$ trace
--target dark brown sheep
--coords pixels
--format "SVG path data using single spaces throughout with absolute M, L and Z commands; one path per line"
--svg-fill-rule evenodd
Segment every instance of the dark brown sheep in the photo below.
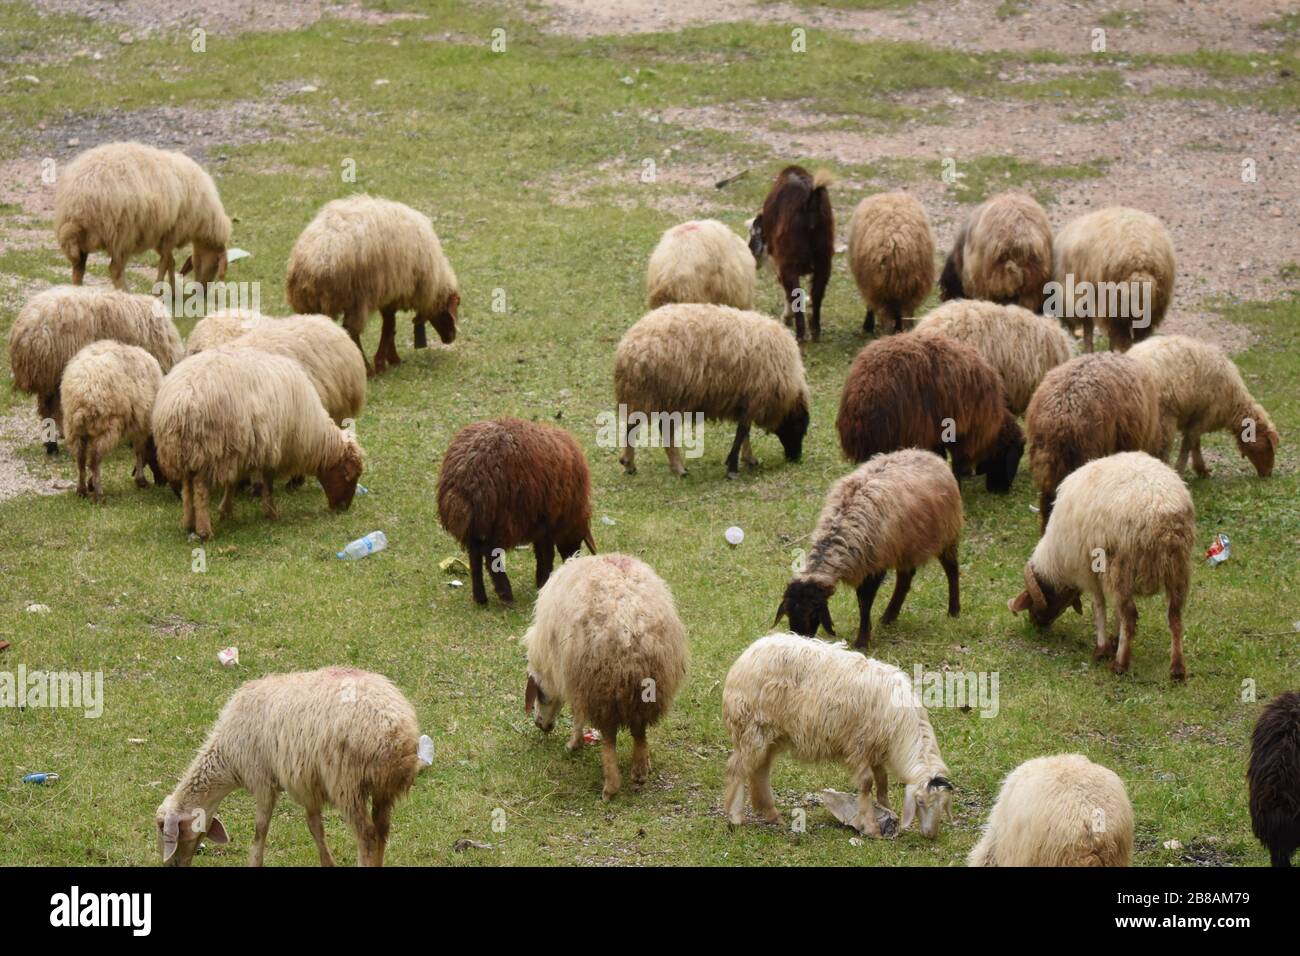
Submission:
M 820 170 L 814 175 L 799 166 L 788 166 L 777 176 L 760 212 L 751 224 L 749 248 L 760 268 L 765 255 L 770 255 L 778 278 L 787 296 L 784 319 L 787 326 L 794 322 L 797 340 L 806 339 L 805 323 L 806 301 L 800 286 L 800 277 L 812 273 L 811 299 L 812 303 L 811 331 L 814 341 L 820 338 L 820 308 L 830 276 L 834 247 L 834 219 L 827 188 L 831 182 L 830 175 Z
M 533 543 L 536 557 L 536 584 L 539 589 L 546 583 L 554 564 L 554 551 L 567 560 L 585 543 L 593 555 L 596 551 L 590 529 L 591 491 L 589 467 L 581 448 L 572 436 L 556 427 L 510 417 L 467 425 L 455 434 L 443 459 L 438 485 L 438 506 L 441 525 L 467 549 L 470 559 L 474 600 L 481 605 L 488 602 L 483 581 L 483 564 L 486 559 L 495 592 L 506 603 L 514 599 L 504 565 L 504 553 L 520 544 Z
M 929 336 L 897 336 L 872 342 L 860 351 L 851 368 L 841 396 L 837 422 L 842 450 L 848 458 L 861 463 L 876 454 L 914 447 L 951 455 L 955 475 L 969 474 L 971 467 L 985 476 L 987 489 L 1002 494 L 1012 487 L 1025 439 L 1008 405 L 1005 390 L 997 371 L 970 346 L 939 334 Z
M 1253 731 L 1248 776 L 1250 795 L 1249 803 L 1253 833 L 1269 850 L 1273 867 L 1290 867 L 1291 858 L 1300 844 L 1300 693 L 1288 692 L 1279 696 L 1265 708 Z

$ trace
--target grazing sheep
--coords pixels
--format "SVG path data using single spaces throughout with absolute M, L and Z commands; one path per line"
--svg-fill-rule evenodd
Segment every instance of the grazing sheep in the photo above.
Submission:
M 1200 440 L 1208 432 L 1227 430 L 1233 434 L 1241 454 L 1250 460 L 1261 478 L 1271 474 L 1281 436 L 1264 408 L 1252 397 L 1233 361 L 1214 345 L 1181 335 L 1157 335 L 1137 344 L 1128 353 L 1128 357 L 1142 364 L 1150 373 L 1157 392 L 1162 422 L 1162 443 L 1167 451 L 1171 447 L 1174 433 L 1181 434 L 1181 441 L 1176 470 L 1182 474 L 1190 452 L 1196 473 L 1204 478 L 1209 473 L 1202 456 Z
M 509 603 L 514 597 L 504 564 L 505 553 L 520 544 L 533 543 L 536 561 L 536 585 L 540 591 L 552 572 L 556 549 L 564 561 L 574 556 L 584 543 L 593 554 L 597 551 L 590 531 L 591 489 L 589 468 L 580 446 L 572 436 L 558 427 L 508 417 L 466 425 L 454 435 L 443 459 L 438 481 L 438 508 L 441 525 L 470 553 L 473 599 L 480 604 L 488 602 L 483 580 L 483 561 L 489 561 L 489 573 L 498 598 Z
M 146 463 L 152 471 L 157 485 L 164 484 L 150 432 L 150 416 L 163 375 L 157 359 L 142 349 L 110 340 L 101 340 L 88 345 L 76 354 L 65 369 L 61 386 L 66 440 L 77 461 L 79 475 L 77 492 L 80 497 L 92 496 L 96 503 L 102 502 L 104 494 L 101 478 L 101 462 L 123 441 L 129 443 L 135 451 L 134 479 L 138 488 L 146 488 L 148 484 L 145 473 Z M 87 484 L 87 466 L 91 473 L 91 482 Z
M 191 243 L 193 253 L 182 266 L 182 276 L 193 270 L 197 282 L 204 285 L 224 278 L 232 225 L 225 213 L 212 177 L 186 155 L 129 141 L 102 145 L 79 154 L 62 172 L 55 187 L 55 228 L 59 247 L 72 265 L 72 284 L 81 286 L 89 253 L 104 250 L 110 257 L 110 276 L 116 289 L 125 289 L 123 273 L 131 256 L 154 249 L 159 255 L 157 283 L 166 278 L 173 289 L 177 286 L 173 250 Z
M 288 262 L 286 296 L 294 312 L 343 316 L 343 324 L 358 348 L 370 313 L 378 310 L 384 320 L 373 366 L 366 360 L 368 372 L 377 373 L 400 362 L 395 343 L 396 312 L 412 309 L 415 348 L 427 347 L 426 323 L 431 323 L 444 344 L 455 340 L 460 294 L 457 279 L 428 218 L 405 204 L 359 195 L 327 203 L 296 240 Z
M 1005 388 L 993 367 L 973 347 L 942 335 L 899 336 L 873 341 L 862 349 L 853 362 L 840 399 L 837 426 L 844 455 L 862 463 L 875 454 L 913 447 L 951 454 L 955 474 L 966 475 L 971 466 L 986 477 L 986 488 L 1000 494 L 1011 489 L 1024 445 L 1024 437 L 1007 403 Z
M 572 752 L 582 749 L 584 726 L 594 726 L 601 734 L 604 785 L 601 798 L 608 800 L 620 790 L 616 737 L 620 728 L 628 728 L 634 740 L 631 775 L 636 786 L 643 785 L 651 768 L 646 730 L 667 713 L 686 676 L 688 656 L 686 634 L 667 586 L 649 566 L 633 557 L 618 553 L 577 558 L 562 565 L 538 595 L 532 625 L 524 637 L 529 660 L 524 707 L 541 730 L 550 733 L 566 700 L 571 706 L 575 726 L 566 747 Z
M 647 273 L 647 306 L 652 309 L 666 304 L 688 302 L 720 304 L 747 310 L 752 308 L 756 283 L 755 261 L 744 240 L 724 224 L 716 220 L 687 221 L 666 231 L 651 256 Z
M 1087 461 L 1124 451 L 1142 451 L 1164 458 L 1157 389 L 1143 365 L 1128 357 L 1109 352 L 1078 356 L 1048 372 L 1033 395 L 1025 416 L 1031 474 L 1040 493 L 1039 507 L 1041 528 L 1045 529 L 1052 512 L 1056 491 L 1063 479 Z
M 806 338 L 805 326 L 806 300 L 800 285 L 801 276 L 811 273 L 812 335 L 814 341 L 819 340 L 821 305 L 830 276 L 834 249 L 834 220 L 828 189 L 834 180 L 825 170 L 812 174 L 800 166 L 787 166 L 776 178 L 758 216 L 751 222 L 749 247 L 758 267 L 762 266 L 765 256 L 769 255 L 786 297 L 784 320 L 788 327 L 793 317 L 798 341 Z
M 342 425 L 349 420 L 355 420 L 365 403 L 367 382 L 364 360 L 344 330 L 325 315 L 296 315 L 281 319 L 266 320 L 256 323 L 236 341 L 238 345 L 296 359 L 308 374 L 326 410 L 337 425 Z
M 750 469 L 759 465 L 748 442 L 752 423 L 778 436 L 788 461 L 799 461 L 809 421 L 809 392 L 797 343 L 779 325 L 761 314 L 708 304 L 679 304 L 660 307 L 642 317 L 621 337 L 615 357 L 615 394 L 626 421 L 619 424 L 617 440 L 626 473 L 636 474 L 635 457 L 640 430 L 646 427 L 648 441 L 657 435 L 667 454 L 670 470 L 683 477 L 687 473 L 682 457 L 683 433 L 692 414 L 708 419 L 737 422 L 737 431 L 726 461 L 727 477 L 736 477 L 741 454 Z
M 1172 297 L 1175 277 L 1175 262 L 1172 241 L 1162 222 L 1141 210 L 1111 206 L 1079 217 L 1068 223 L 1055 238 L 1054 280 L 1059 286 L 1058 299 L 1048 311 L 1065 319 L 1073 328 L 1082 325 L 1086 352 L 1092 352 L 1094 319 L 1099 320 L 1107 334 L 1111 349 L 1123 352 L 1152 333 L 1162 321 Z
M 955 617 L 959 612 L 957 547 L 964 516 L 958 483 L 942 459 L 927 451 L 909 449 L 874 457 L 832 485 L 814 531 L 805 564 L 788 585 L 776 615 L 776 622 L 786 615 L 794 632 L 813 638 L 819 625 L 835 637 L 828 602 L 841 581 L 856 589 L 861 617 L 855 647 L 866 648 L 871 634 L 870 613 L 876 594 L 888 569 L 896 569 L 896 587 L 881 623 L 887 625 L 897 618 L 916 569 L 937 555 L 948 580 L 948 614 Z
M 1124 867 L 1130 864 L 1134 843 L 1134 815 L 1123 782 L 1114 772 L 1076 753 L 1031 759 L 1021 764 L 1006 777 L 981 838 L 968 857 L 968 866 L 988 867 Z
M 308 826 L 318 848 L 321 866 L 335 865 L 325 841 L 321 809 L 328 804 L 340 809 L 355 833 L 360 866 L 382 866 L 394 804 L 407 794 L 417 775 L 419 735 L 415 711 L 403 694 L 384 676 L 346 667 L 328 667 L 321 670 L 272 675 L 244 683 L 228 700 L 190 766 L 155 814 L 159 845 L 163 865 L 188 867 L 202 837 L 212 844 L 226 844 L 229 838 L 215 811 L 228 794 L 243 788 L 250 792 L 256 804 L 255 834 L 248 865 L 261 867 L 271 818 L 281 791 L 306 809 Z
M 1016 304 L 1035 312 L 1041 312 L 1046 295 L 1045 287 L 1052 277 L 1053 261 L 1051 228 L 1045 213 L 1036 200 L 1021 191 L 996 194 L 977 207 L 959 231 L 939 280 L 941 301 L 966 298 L 986 300 L 1001 304 Z
M 861 201 L 854 212 L 849 229 L 848 248 L 849 264 L 867 308 L 862 331 L 869 333 L 875 330 L 875 313 L 880 312 L 886 320 L 893 318 L 893 332 L 903 331 L 903 318 L 910 318 L 927 296 L 934 284 L 935 245 L 928 218 L 920 203 L 905 192 L 875 194 Z
M 919 703 L 910 678 L 897 668 L 848 649 L 792 634 L 771 634 L 756 641 L 741 654 L 728 673 L 723 692 L 724 717 L 734 749 L 728 762 L 724 808 L 732 825 L 743 824 L 746 781 L 754 813 L 768 823 L 781 823 L 770 782 L 770 769 L 777 754 L 789 750 L 799 761 L 846 763 L 859 790 L 859 815 L 853 826 L 868 836 L 881 836 L 872 800 L 873 785 L 879 805 L 889 809 L 888 776 L 891 772 L 906 784 L 902 829 L 908 828 L 919 812 L 922 834 L 932 839 L 938 836 L 942 817 L 949 816 L 953 788 L 925 708 Z
M 1300 693 L 1286 692 L 1265 707 L 1253 731 L 1248 772 L 1252 832 L 1268 849 L 1273 867 L 1290 867 L 1291 858 L 1300 844 Z
M 277 321 L 264 316 L 257 311 L 244 309 L 228 309 L 208 313 L 196 323 L 185 342 L 185 355 L 190 356 L 211 348 L 231 342 L 262 322 Z
M 229 519 L 233 506 L 232 491 L 245 476 L 261 480 L 263 509 L 269 518 L 278 518 L 272 495 L 273 478 L 315 473 L 325 491 L 331 510 L 345 510 L 350 506 L 363 467 L 361 450 L 350 434 L 332 423 L 311 380 L 298 361 L 242 345 L 239 341 L 189 357 L 163 380 L 152 414 L 152 429 L 163 474 L 182 488 L 183 528 L 205 540 L 213 534 L 209 512 L 210 488 L 225 486 L 218 516 Z
M 38 416 L 53 421 L 58 432 L 62 431 L 60 384 L 66 364 L 86 345 L 104 338 L 143 348 L 157 360 L 162 371 L 166 373 L 183 357 L 183 345 L 172 320 L 158 299 L 151 296 L 73 286 L 56 286 L 36 294 L 21 309 L 10 330 L 8 341 L 10 363 L 16 388 L 36 395 Z M 51 454 L 57 452 L 57 442 L 47 433 L 46 451 Z
M 1122 674 L 1130 665 L 1130 643 L 1136 633 L 1137 611 L 1133 598 L 1165 592 L 1168 604 L 1168 621 L 1172 639 L 1170 677 L 1178 682 L 1185 678 L 1181 613 L 1189 588 L 1191 551 L 1195 544 L 1195 515 L 1192 500 L 1181 479 L 1166 465 L 1143 452 L 1124 452 L 1093 460 L 1074 471 L 1059 486 L 1055 510 L 1024 570 L 1026 589 L 1008 603 L 1013 615 L 1027 609 L 1034 624 L 1045 628 L 1069 605 L 1081 614 L 1080 593 L 1087 591 L 1092 598 L 1096 640 L 1093 662 L 1114 653 L 1112 672 Z M 1119 637 L 1106 638 L 1106 595 L 1116 603 Z
M 956 300 L 944 304 L 929 313 L 916 324 L 915 332 L 919 334 L 941 334 L 971 345 L 997 370 L 1006 389 L 1010 410 L 1017 415 L 1024 413 L 1037 386 L 1050 369 L 1069 360 L 1074 353 L 1069 334 L 1056 322 L 1016 305 L 1000 305 L 979 300 Z

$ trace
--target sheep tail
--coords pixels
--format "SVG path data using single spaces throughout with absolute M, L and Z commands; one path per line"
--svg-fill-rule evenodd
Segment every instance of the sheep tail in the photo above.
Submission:
M 593 556 L 598 553 L 589 527 L 585 532 L 583 541 Z
M 813 179 L 813 197 L 819 191 L 824 190 L 835 183 L 835 178 L 831 172 L 825 169 L 819 169 L 814 172 Z
M 81 247 L 82 232 L 80 226 L 74 222 L 64 222 L 59 226 L 57 234 L 57 241 L 60 248 L 67 259 L 74 262 L 80 261 L 83 255 Z

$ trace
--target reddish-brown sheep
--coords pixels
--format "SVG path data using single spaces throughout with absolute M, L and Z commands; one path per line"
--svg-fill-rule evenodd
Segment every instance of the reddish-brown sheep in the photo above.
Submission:
M 770 255 L 778 278 L 786 294 L 784 319 L 787 326 L 794 322 L 797 338 L 802 341 L 806 338 L 805 325 L 806 301 L 800 285 L 800 277 L 811 273 L 812 336 L 815 341 L 820 338 L 820 310 L 826 287 L 830 277 L 834 246 L 834 224 L 832 208 L 827 188 L 832 182 L 830 175 L 820 170 L 815 175 L 798 166 L 788 166 L 777 176 L 760 212 L 751 224 L 749 246 L 757 264 L 761 267 L 764 255 Z

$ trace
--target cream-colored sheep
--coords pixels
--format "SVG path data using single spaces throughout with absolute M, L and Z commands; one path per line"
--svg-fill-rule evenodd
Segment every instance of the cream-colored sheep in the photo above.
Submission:
M 1250 394 L 1239 371 L 1230 358 L 1214 345 L 1181 335 L 1157 335 L 1131 347 L 1128 355 L 1149 370 L 1159 396 L 1164 448 L 1170 450 L 1175 432 L 1182 436 L 1176 469 L 1181 475 L 1190 453 L 1196 473 L 1203 477 L 1210 473 L 1202 457 L 1200 441 L 1204 434 L 1225 429 L 1232 433 L 1243 456 L 1249 459 L 1261 477 L 1271 475 L 1276 451 L 1280 444 L 1279 432 L 1265 410 Z
M 131 256 L 154 249 L 159 255 L 157 281 L 176 286 L 173 250 L 191 243 L 194 252 L 181 269 L 183 276 L 193 269 L 197 282 L 204 284 L 224 278 L 231 227 L 211 176 L 186 155 L 131 142 L 105 144 L 79 154 L 58 177 L 55 192 L 55 227 L 59 246 L 73 267 L 73 284 L 81 285 L 89 253 L 104 250 L 110 257 L 110 274 L 115 288 L 125 289 L 124 270 Z
M 602 734 L 603 799 L 609 800 L 621 788 L 615 736 L 620 728 L 627 727 L 633 738 L 632 777 L 636 786 L 644 783 L 651 767 L 645 730 L 665 715 L 686 678 L 688 655 L 686 634 L 667 586 L 644 562 L 624 554 L 613 553 L 570 559 L 552 574 L 537 598 L 533 621 L 524 639 L 529 659 L 524 710 L 535 715 L 535 724 L 549 734 L 565 701 L 571 704 L 575 726 L 566 747 L 572 751 L 582 748 L 584 725 L 594 726 Z
M 952 787 L 926 710 L 917 698 L 911 679 L 898 668 L 839 646 L 791 634 L 773 634 L 756 640 L 735 662 L 727 675 L 723 695 L 724 717 L 734 749 L 728 763 L 724 807 L 731 824 L 743 824 L 746 780 L 755 814 L 767 822 L 779 823 L 782 817 L 776 807 L 769 776 L 774 757 L 787 750 L 800 761 L 845 763 L 859 791 L 859 816 L 853 825 L 866 835 L 881 836 L 871 797 L 873 785 L 879 805 L 888 808 L 888 773 L 892 773 L 906 784 L 902 828 L 908 828 L 919 812 L 923 835 L 937 838 L 942 818 L 950 814 Z
M 104 494 L 101 478 L 101 463 L 123 440 L 131 445 L 135 453 L 134 479 L 138 488 L 147 488 L 146 464 L 152 469 L 156 484 L 163 483 L 150 433 L 150 418 L 156 395 L 162 380 L 162 371 L 156 359 L 142 348 L 102 339 L 85 347 L 69 362 L 64 372 L 61 389 L 66 440 L 78 463 L 78 495 L 102 502 Z M 87 484 L 87 467 L 92 480 Z
M 870 333 L 875 330 L 875 313 L 879 312 L 887 320 L 893 318 L 893 332 L 903 331 L 903 318 L 910 318 L 925 299 L 934 284 L 935 243 L 928 218 L 922 205 L 906 192 L 879 193 L 863 199 L 856 208 L 849 227 L 848 258 L 850 267 L 867 308 L 862 331 Z
M 1134 843 L 1134 816 L 1123 782 L 1114 772 L 1078 754 L 1062 754 L 1025 761 L 1006 777 L 981 838 L 968 857 L 968 865 L 990 867 L 1122 867 L 1130 864 Z
M 1093 321 L 1098 320 L 1107 333 L 1111 350 L 1126 351 L 1134 342 L 1143 340 L 1159 326 L 1171 301 L 1175 279 L 1175 261 L 1172 241 L 1163 223 L 1146 212 L 1124 207 L 1108 207 L 1076 218 L 1063 227 L 1055 239 L 1054 281 L 1060 285 L 1057 301 L 1048 303 L 1048 312 L 1061 315 L 1073 328 L 1082 324 L 1085 350 L 1093 351 Z
M 358 347 L 370 314 L 379 310 L 384 321 L 372 371 L 376 372 L 400 363 L 395 344 L 396 312 L 412 309 L 416 349 L 427 347 L 425 323 L 431 323 L 444 344 L 455 339 L 460 295 L 458 281 L 428 217 L 401 203 L 359 195 L 327 203 L 298 237 L 290 254 L 287 271 L 287 298 L 295 312 L 343 316 L 343 324 Z
M 152 430 L 160 464 L 165 475 L 183 491 L 183 528 L 206 540 L 212 532 L 209 510 L 210 488 L 223 484 L 225 490 L 219 516 L 229 518 L 233 505 L 232 491 L 243 477 L 261 478 L 263 507 L 268 517 L 278 517 L 272 498 L 273 478 L 315 473 L 322 484 L 332 511 L 349 508 L 362 468 L 361 451 L 349 433 L 332 422 L 301 363 L 234 342 L 188 358 L 164 379 L 153 410 Z
M 937 556 L 948 579 L 948 615 L 958 616 L 959 600 L 957 547 L 964 518 L 959 484 L 944 459 L 928 451 L 909 449 L 875 456 L 831 486 L 811 540 L 802 570 L 796 573 L 785 592 L 775 620 L 787 615 L 792 631 L 813 638 L 819 625 L 835 637 L 828 604 L 841 581 L 856 589 L 861 617 L 855 647 L 867 648 L 871 632 L 870 611 L 887 570 L 896 569 L 896 587 L 881 623 L 887 625 L 895 620 L 907 595 L 915 570 Z
M 1035 390 L 1047 372 L 1072 358 L 1073 348 L 1069 334 L 1056 322 L 1016 305 L 1004 305 L 978 300 L 956 300 L 943 304 L 929 313 L 916 324 L 915 332 L 919 334 L 940 334 L 965 342 L 975 348 L 999 373 L 1006 388 L 1010 409 L 1017 414 L 1024 413 Z
M 1042 208 L 1034 198 L 1023 192 L 1005 192 L 991 197 L 976 208 L 958 234 L 939 281 L 942 301 L 964 298 L 983 299 L 1002 304 L 1016 304 L 1041 313 L 1053 267 L 1053 244 L 1050 224 Z
M 235 344 L 296 359 L 308 374 L 331 418 L 339 425 L 358 416 L 365 403 L 367 382 L 364 360 L 344 330 L 325 315 L 296 315 L 290 317 L 259 322 L 237 339 Z
M 155 814 L 162 863 L 173 866 L 189 866 L 201 837 L 214 844 L 226 844 L 229 838 L 215 811 L 227 795 L 242 788 L 250 792 L 256 804 L 255 836 L 248 863 L 261 866 L 272 813 L 282 791 L 303 807 L 323 866 L 335 865 L 325 841 L 321 811 L 326 804 L 338 808 L 355 831 L 361 866 L 382 866 L 394 803 L 407 794 L 417 774 L 419 734 L 415 711 L 402 693 L 385 677 L 348 667 L 330 667 L 315 671 L 272 675 L 244 683 L 226 703 L 194 760 Z
M 721 222 L 709 219 L 689 221 L 666 230 L 651 256 L 647 272 L 647 299 L 649 308 L 675 303 L 712 303 L 747 310 L 752 309 L 756 285 L 756 266 L 746 241 Z
M 1172 640 L 1170 678 L 1182 681 L 1186 675 L 1182 649 L 1182 608 L 1189 591 L 1191 555 L 1195 542 L 1195 515 L 1191 496 L 1179 476 L 1165 464 L 1142 452 L 1125 452 L 1090 461 L 1069 475 L 1059 486 L 1054 511 L 1024 570 L 1026 589 L 1008 603 L 1013 614 L 1027 609 L 1036 626 L 1046 627 L 1069 606 L 1082 613 L 1079 597 L 1085 591 L 1092 597 L 1096 642 L 1093 661 L 1114 653 L 1112 672 L 1124 673 L 1130 665 L 1130 643 L 1136 632 L 1137 610 L 1133 598 L 1165 592 Z M 1106 639 L 1106 596 L 1115 602 L 1119 637 Z
M 666 451 L 671 471 L 681 476 L 687 473 L 682 457 L 683 431 L 693 426 L 695 413 L 707 420 L 737 421 L 737 430 L 726 464 L 728 477 L 736 477 L 740 454 L 750 468 L 758 465 L 748 442 L 751 423 L 778 435 L 788 461 L 799 461 L 809 418 L 809 392 L 797 343 L 779 323 L 757 313 L 709 304 L 673 304 L 654 309 L 639 320 L 621 337 L 615 357 L 615 390 L 620 419 L 617 439 L 626 473 L 636 474 L 635 452 L 643 428 L 649 441 L 658 437 Z
M 104 338 L 143 348 L 157 360 L 164 374 L 183 357 L 183 345 L 174 324 L 159 300 L 149 295 L 133 295 L 118 291 L 59 285 L 36 294 L 22 307 L 10 330 L 8 341 L 9 357 L 16 387 L 36 396 L 38 416 L 54 423 L 45 438 L 47 452 L 53 453 L 58 449 L 54 435 L 62 430 L 60 383 L 67 363 L 86 345 Z
M 208 313 L 195 324 L 185 342 L 185 355 L 189 356 L 232 341 L 263 322 L 276 321 L 262 315 L 257 311 L 245 309 L 228 309 Z

